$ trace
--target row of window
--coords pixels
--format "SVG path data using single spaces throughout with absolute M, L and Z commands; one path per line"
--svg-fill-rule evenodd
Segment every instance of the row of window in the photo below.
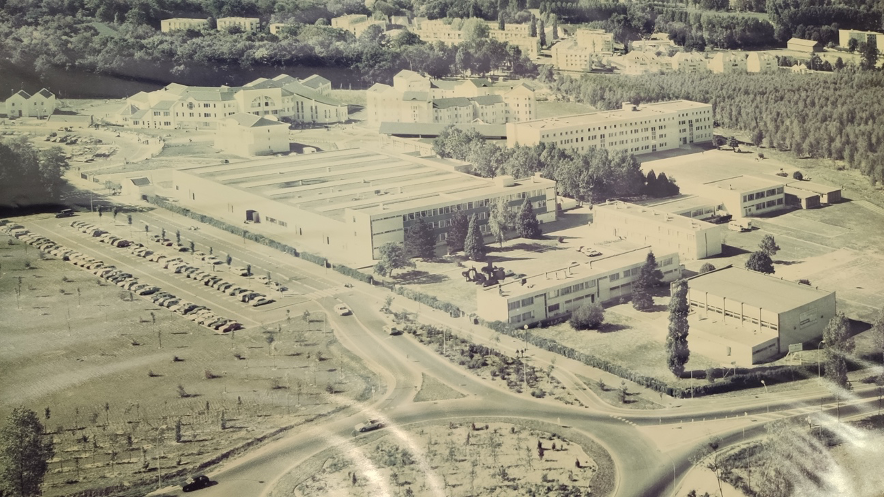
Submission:
M 769 189 L 763 192 L 757 192 L 754 194 L 743 195 L 743 201 L 748 202 L 770 196 L 778 195 L 784 193 L 784 187 L 776 187 L 778 188 Z

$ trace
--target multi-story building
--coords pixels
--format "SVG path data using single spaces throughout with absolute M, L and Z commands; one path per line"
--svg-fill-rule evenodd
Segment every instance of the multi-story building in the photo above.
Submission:
M 200 30 L 208 27 L 208 21 L 205 19 L 183 18 L 174 18 L 170 19 L 161 20 L 161 32 L 165 33 L 170 32 L 192 29 L 196 30 Z
M 55 94 L 44 88 L 32 95 L 22 90 L 14 93 L 5 101 L 6 113 L 6 117 L 11 118 L 26 117 L 47 118 L 53 114 L 57 104 Z
M 309 87 L 291 76 L 281 75 L 272 79 L 260 78 L 241 87 L 192 87 L 174 83 L 154 92 L 140 92 L 128 98 L 125 106 L 113 118 L 114 122 L 123 126 L 149 128 L 192 128 L 215 129 L 221 120 L 238 113 L 248 113 L 257 116 L 272 116 L 276 118 L 309 123 L 335 123 L 347 121 L 347 106 Z
M 600 29 L 578 29 L 572 38 L 561 41 L 553 46 L 550 51 L 553 59 L 553 66 L 559 70 L 582 71 L 589 71 L 596 57 L 603 56 L 610 56 L 613 52 L 613 35 Z
M 750 366 L 789 351 L 789 346 L 819 339 L 828 322 L 836 315 L 835 292 L 826 291 L 746 269 L 728 266 L 724 268 L 688 278 L 688 300 L 691 311 L 690 320 L 689 348 L 694 352 L 742 366 Z
M 431 20 L 423 18 L 415 18 L 414 23 L 415 27 L 414 31 L 424 42 L 440 41 L 448 45 L 454 45 L 459 44 L 466 40 L 462 29 L 465 19 L 457 18 L 450 18 Z M 530 24 L 506 24 L 504 30 L 499 30 L 497 22 L 487 22 L 489 29 L 489 38 L 508 43 L 519 48 L 522 53 L 531 58 L 536 58 L 539 53 L 539 38 L 530 36 Z
M 682 47 L 677 46 L 672 40 L 666 39 L 650 39 L 646 40 L 636 40 L 629 43 L 631 51 L 634 51 L 656 53 L 660 52 L 665 54 L 672 53 L 671 51 L 677 52 L 682 51 Z
M 667 72 L 671 70 L 672 64 L 668 57 L 662 57 L 652 53 L 638 52 L 631 52 L 624 56 L 611 59 L 612 63 L 620 67 L 620 73 L 627 75 L 640 75 L 645 74 Z
M 680 52 L 671 57 L 670 62 L 673 71 L 678 72 L 696 73 L 707 72 L 710 70 L 703 54 L 695 52 Z
M 277 153 L 288 153 L 290 149 L 288 133 L 290 129 L 288 125 L 270 117 L 260 117 L 252 114 L 238 113 L 220 120 L 215 136 L 215 147 L 234 154 L 242 156 L 269 155 Z
M 300 81 L 301 84 L 313 90 L 322 95 L 329 96 L 332 89 L 331 81 L 321 76 L 314 74 Z
M 656 249 L 666 252 L 677 252 L 683 260 L 701 259 L 721 254 L 720 228 L 711 223 L 653 208 L 617 201 L 596 205 L 593 209 L 593 226 L 606 234 L 638 243 L 650 245 Z
M 747 68 L 747 72 L 754 73 L 765 73 L 776 72 L 778 69 L 777 59 L 773 55 L 762 52 L 751 52 L 748 56 L 746 62 Z
M 384 151 L 347 150 L 271 158 L 236 163 L 178 168 L 173 173 L 173 190 L 181 205 L 232 222 L 260 222 L 282 242 L 300 247 L 300 239 L 318 242 L 358 263 L 365 263 L 379 256 L 379 248 L 388 242 L 403 243 L 406 231 L 421 219 L 430 226 L 439 243 L 444 243 L 454 212 L 462 211 L 468 215 L 476 215 L 482 232 L 487 232 L 489 206 L 499 198 L 506 198 L 514 210 L 528 198 L 540 222 L 555 222 L 555 182 L 535 176 L 521 179 L 502 177 L 491 179 L 477 177 L 455 170 L 462 165 L 440 159 L 421 158 Z
M 535 104 L 534 90 L 522 83 L 514 84 L 494 84 L 487 80 L 473 79 L 454 81 L 431 80 L 412 71 L 404 70 L 393 77 L 394 85 L 374 84 L 367 92 L 367 105 L 368 121 L 373 124 L 385 122 L 403 122 L 448 124 L 469 123 L 478 119 L 487 124 L 499 124 L 532 119 L 535 115 Z
M 885 36 L 883 33 L 862 31 L 846 29 L 839 29 L 839 45 L 844 48 L 847 48 L 851 39 L 857 40 L 859 44 L 863 42 L 868 43 L 874 43 L 880 53 L 885 52 L 885 47 L 883 47 L 883 43 Z
M 682 145 L 711 140 L 713 128 L 712 105 L 682 100 L 636 106 L 625 102 L 620 110 L 603 111 L 507 124 L 507 146 L 524 145 L 535 145 L 541 143 L 555 143 L 558 147 L 581 151 L 594 147 L 606 148 L 610 151 L 625 151 L 635 154 L 641 154 L 677 148 Z
M 715 181 L 704 183 L 698 187 L 698 192 L 706 197 L 720 200 L 728 212 L 736 218 L 752 217 L 780 210 L 785 208 L 785 182 L 750 176 L 740 175 L 733 177 L 720 179 Z
M 227 30 L 235 26 L 240 28 L 244 32 L 254 32 L 260 29 L 260 18 L 233 17 L 217 18 L 217 30 L 222 31 Z
M 747 73 L 747 62 L 746 58 L 743 54 L 731 52 L 718 52 L 708 61 L 709 69 L 713 72 L 718 74 L 737 73 Z
M 600 258 L 583 264 L 575 263 L 569 266 L 482 288 L 477 288 L 477 301 L 478 315 L 488 321 L 500 321 L 519 327 L 566 316 L 585 303 L 603 303 L 631 295 L 632 283 L 637 280 L 641 268 L 645 263 L 651 247 L 643 247 L 631 251 Z M 658 269 L 663 273 L 663 281 L 668 283 L 682 277 L 679 255 L 671 252 L 661 252 L 656 255 Z
M 383 31 L 387 31 L 388 23 L 383 20 L 372 19 L 363 14 L 351 14 L 332 18 L 331 24 L 333 28 L 340 29 L 351 33 L 358 38 L 371 26 L 379 26 Z

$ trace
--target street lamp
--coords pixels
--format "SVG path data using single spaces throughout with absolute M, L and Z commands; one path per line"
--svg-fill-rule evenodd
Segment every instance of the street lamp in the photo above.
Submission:
M 767 412 L 770 412 L 770 402 L 767 396 L 768 392 L 767 390 L 767 386 L 764 380 L 761 380 L 761 382 L 765 390 L 766 398 L 766 404 Z
M 523 328 L 524 330 L 524 346 L 527 350 L 527 335 L 529 327 L 527 323 Z
M 162 432 L 166 427 L 166 425 L 162 425 L 157 428 L 157 461 L 158 483 L 158 489 L 161 488 L 161 473 L 160 460 L 161 454 L 160 439 Z

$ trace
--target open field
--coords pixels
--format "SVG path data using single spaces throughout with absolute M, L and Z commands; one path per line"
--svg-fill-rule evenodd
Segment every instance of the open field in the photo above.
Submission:
M 584 495 L 583 488 L 595 495 L 607 495 L 613 488 L 614 469 L 608 453 L 591 441 L 549 432 L 549 428 L 534 428 L 512 422 L 477 420 L 471 423 L 420 424 L 397 430 L 384 428 L 376 433 L 357 437 L 344 453 L 331 448 L 283 479 L 274 491 L 274 495 L 319 496 L 371 496 L 389 493 L 420 496 L 444 494 L 454 496 L 492 495 L 498 496 L 567 494 Z
M 23 405 L 38 412 L 57 448 L 44 487 L 44 495 L 66 495 L 79 490 L 125 484 L 133 488 L 114 495 L 144 495 L 143 484 L 156 484 L 158 459 L 163 481 L 177 480 L 201 463 L 281 428 L 293 428 L 366 399 L 373 376 L 318 323 L 307 324 L 300 319 L 222 336 L 104 281 L 73 265 L 42 253 L 22 242 L 2 234 L 0 242 L 0 311 L 3 316 L 0 374 L 5 380 L 0 388 L 0 415 L 5 416 L 13 406 Z M 180 442 L 175 441 L 180 422 Z

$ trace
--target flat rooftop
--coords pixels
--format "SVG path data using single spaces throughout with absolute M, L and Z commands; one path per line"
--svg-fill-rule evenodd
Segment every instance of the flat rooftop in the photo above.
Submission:
M 481 178 L 453 170 L 461 163 L 439 159 L 429 159 L 383 151 L 356 149 L 268 158 L 235 163 L 181 168 L 181 172 L 292 206 L 342 222 L 346 208 L 374 213 L 418 208 L 435 203 L 456 203 L 482 195 L 491 195 L 502 190 L 493 179 Z M 555 183 L 549 180 L 531 178 L 515 182 L 515 186 L 537 182 L 539 189 Z
M 686 100 L 673 101 L 645 104 L 639 106 L 637 111 L 618 109 L 606 111 L 601 111 L 520 122 L 516 125 L 540 129 L 576 126 L 597 125 L 622 121 L 626 119 L 633 119 L 654 118 L 666 113 L 679 112 L 709 107 L 710 105 Z
M 715 209 L 722 204 L 721 202 L 713 199 L 692 195 L 681 195 L 672 197 L 650 199 L 635 201 L 636 205 L 647 207 L 666 212 L 680 212 L 688 210 L 711 207 Z
M 841 191 L 841 187 L 839 187 L 808 181 L 794 181 L 787 184 L 790 187 L 797 189 L 804 190 L 820 194 L 825 194 L 833 192 Z
M 724 297 L 756 307 L 778 313 L 786 312 L 834 293 L 761 273 L 738 267 L 728 267 L 709 272 L 688 279 L 689 288 L 694 291 L 707 292 L 717 296 Z
M 705 183 L 705 185 L 725 190 L 748 191 L 756 190 L 778 186 L 785 186 L 786 181 L 778 181 L 754 176 L 742 175 L 725 178 Z
M 619 201 L 610 202 L 603 204 L 594 205 L 594 210 L 601 209 L 613 211 L 617 211 L 621 214 L 654 221 L 662 223 L 682 229 L 698 231 L 704 229 L 712 228 L 717 225 L 704 221 L 673 214 L 668 210 L 655 208 Z
M 727 321 L 723 321 L 722 317 L 713 313 L 708 313 L 706 317 L 700 312 L 696 312 L 689 316 L 689 329 L 695 331 L 722 338 L 753 347 L 779 336 L 777 331 L 766 328 L 759 330 L 750 329 L 741 327 L 731 323 L 736 318 L 731 318 Z
M 653 249 L 649 246 L 642 246 L 638 248 L 608 256 L 603 256 L 587 260 L 586 256 L 576 252 L 574 257 L 576 264 L 558 264 L 556 268 L 525 277 L 526 284 L 522 285 L 518 278 L 499 285 L 505 297 L 519 296 L 535 294 L 565 285 L 567 281 L 575 281 L 598 275 L 603 275 L 626 266 L 645 262 L 648 252 Z M 498 284 L 483 289 L 483 291 L 490 291 L 499 292 Z M 655 254 L 658 260 L 671 254 L 670 253 Z

